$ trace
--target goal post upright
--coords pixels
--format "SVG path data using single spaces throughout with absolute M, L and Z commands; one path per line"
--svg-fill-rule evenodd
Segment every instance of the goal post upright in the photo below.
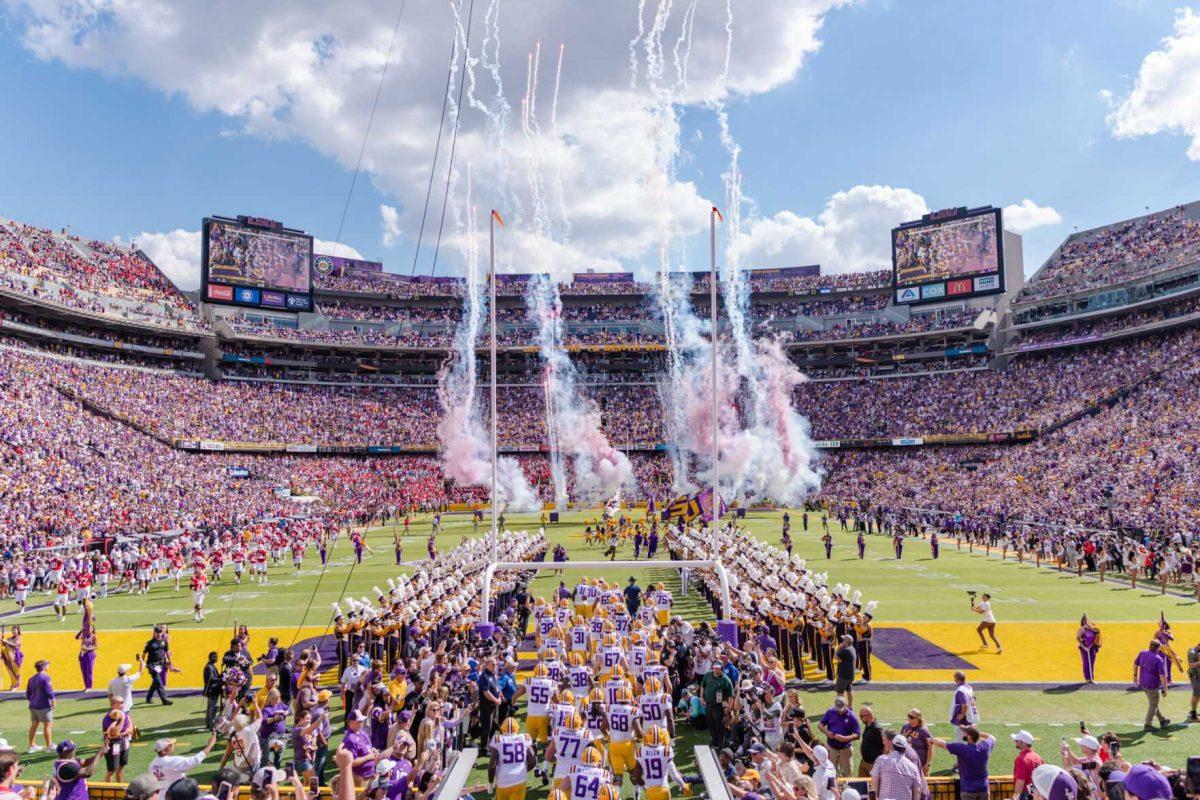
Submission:
M 576 569 L 604 569 L 618 567 L 637 569 L 648 566 L 684 569 L 712 569 L 717 576 L 721 595 L 721 612 L 717 624 L 717 632 L 721 639 L 739 645 L 737 624 L 733 619 L 727 572 L 721 560 L 719 546 L 721 503 L 719 494 L 718 349 L 716 222 L 722 216 L 714 204 L 710 211 L 710 238 L 711 408 L 712 412 L 710 560 L 649 561 L 499 562 L 497 358 L 497 341 L 495 231 L 496 221 L 503 222 L 496 210 L 492 209 L 489 221 L 489 312 L 491 328 L 490 344 L 491 475 L 491 490 L 490 563 L 484 570 L 480 614 L 475 630 L 483 638 L 491 638 L 496 626 L 491 617 L 491 586 L 496 570 L 529 571 Z

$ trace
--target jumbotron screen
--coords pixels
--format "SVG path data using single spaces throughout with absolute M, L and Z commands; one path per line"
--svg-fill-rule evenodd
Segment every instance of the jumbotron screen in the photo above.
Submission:
M 1003 292 L 1003 255 L 1001 210 L 995 207 L 969 210 L 961 208 L 927 214 L 920 220 L 901 225 L 892 231 L 893 271 L 896 304 L 904 304 L 941 301 Z
M 202 241 L 202 282 L 206 302 L 295 311 L 312 311 L 312 282 L 313 238 L 302 231 L 289 229 L 272 220 L 243 216 L 236 219 L 218 217 L 204 218 Z

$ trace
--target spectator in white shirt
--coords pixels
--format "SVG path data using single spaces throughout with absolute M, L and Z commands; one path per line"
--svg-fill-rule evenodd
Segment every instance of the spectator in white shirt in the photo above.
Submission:
M 149 772 L 158 782 L 158 799 L 164 800 L 168 788 L 178 780 L 186 776 L 187 772 L 199 765 L 209 755 L 216 743 L 216 733 L 212 733 L 202 750 L 191 756 L 175 755 L 176 740 L 169 738 L 159 739 L 155 744 L 156 758 L 149 764 Z
M 138 671 L 129 674 L 133 666 L 127 663 L 120 664 L 117 669 L 117 677 L 111 680 L 108 686 L 108 695 L 111 701 L 120 701 L 119 709 L 126 713 L 131 712 L 133 705 L 133 686 L 141 676 L 142 656 L 138 654 Z

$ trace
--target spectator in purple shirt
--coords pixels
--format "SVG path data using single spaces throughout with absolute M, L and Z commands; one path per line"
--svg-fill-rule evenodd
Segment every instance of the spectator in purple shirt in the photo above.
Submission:
M 1144 730 L 1149 731 L 1154 730 L 1153 722 L 1156 715 L 1161 726 L 1165 727 L 1171 723 L 1159 710 L 1160 699 L 1167 695 L 1169 685 L 1166 660 L 1161 651 L 1161 643 L 1155 639 L 1150 641 L 1148 648 L 1140 652 L 1134 662 L 1134 683 L 1147 694 L 1148 707 L 1144 722 Z
M 259 732 L 260 742 L 262 749 L 264 763 L 269 762 L 279 769 L 286 734 L 288 709 L 288 705 L 282 701 L 280 693 L 277 689 L 271 689 L 267 695 L 265 704 L 262 710 L 262 725 Z
M 346 725 L 347 729 L 342 741 L 341 748 L 351 753 L 353 757 L 351 765 L 356 782 L 369 780 L 375 773 L 376 759 L 378 754 L 372 745 L 370 735 L 364 728 L 365 716 L 356 709 L 350 712 L 347 718 Z
M 966 741 L 958 742 L 948 742 L 944 739 L 934 738 L 929 741 L 935 746 L 945 749 L 957 759 L 960 784 L 959 800 L 988 800 L 988 765 L 990 754 L 996 742 L 992 735 L 980 732 L 973 724 L 961 728 Z
M 55 696 L 48 669 L 50 662 L 44 659 L 36 662 L 35 666 L 36 674 L 27 682 L 26 693 L 31 719 L 28 735 L 28 752 L 33 753 L 50 747 L 52 738 L 53 712 L 55 704 Z M 43 725 L 45 746 L 34 745 L 38 725 Z
M 842 697 L 837 697 L 834 701 L 834 706 L 826 711 L 819 721 L 818 728 L 826 735 L 829 751 L 829 757 L 836 767 L 838 777 L 849 777 L 851 773 L 852 744 L 860 738 L 861 728 L 860 721 Z
M 71 740 L 65 740 L 57 745 L 56 750 L 57 759 L 53 765 L 52 773 L 54 782 L 58 790 L 56 796 L 57 800 L 88 800 L 87 778 L 91 777 L 97 760 L 105 750 L 101 748 L 86 761 L 80 762 L 75 757 L 76 746 Z

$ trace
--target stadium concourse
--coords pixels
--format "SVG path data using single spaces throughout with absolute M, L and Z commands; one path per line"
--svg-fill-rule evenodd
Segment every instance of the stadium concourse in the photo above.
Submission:
M 880 759 L 886 728 L 936 774 L 957 764 L 929 738 L 954 739 L 972 722 L 997 741 L 990 771 L 1001 776 L 1028 742 L 1102 792 L 1110 770 L 1151 758 L 1179 767 L 1196 746 L 1188 732 L 1190 651 L 1197 649 L 1200 403 L 1200 204 L 1192 203 L 1072 235 L 1028 281 L 989 295 L 902 304 L 890 270 L 828 276 L 815 266 L 749 272 L 754 334 L 774 338 L 809 378 L 793 392 L 820 454 L 821 490 L 788 511 L 743 503 L 718 534 L 738 636 L 716 636 L 721 594 L 714 572 L 671 569 L 667 559 L 708 559 L 711 532 L 657 515 L 677 493 L 660 386 L 667 365 L 662 325 L 646 312 L 649 288 L 629 274 L 581 273 L 561 286 L 565 345 L 609 440 L 630 457 L 638 486 L 606 520 L 589 508 L 547 517 L 506 513 L 501 549 L 505 559 L 565 561 L 562 574 L 501 572 L 492 588 L 498 633 L 487 643 L 474 638 L 490 551 L 474 509 L 487 503 L 489 487 L 456 485 L 439 458 L 439 376 L 465 303 L 461 280 L 405 279 L 359 261 L 315 270 L 311 312 L 201 304 L 179 292 L 141 251 L 14 222 L 0 223 L 0 598 L 8 694 L 0 734 L 24 751 L 30 779 L 49 776 L 64 737 L 63 761 L 107 743 L 108 778 L 131 780 L 154 758 L 199 752 L 214 727 L 222 751 L 190 768 L 204 782 L 248 784 L 264 760 L 331 778 L 340 742 L 354 751 L 353 778 L 391 796 L 420 796 L 468 742 L 484 748 L 471 782 L 487 788 L 486 750 L 507 711 L 523 726 L 501 736 L 562 736 L 527 769 L 592 768 L 564 753 L 565 739 L 605 738 L 602 768 L 623 776 L 669 755 L 652 722 L 671 708 L 675 766 L 659 776 L 679 786 L 694 778 L 693 744 L 729 745 L 728 779 L 743 790 L 808 797 L 797 763 L 819 782 Z M 540 358 L 520 281 L 498 286 L 498 439 L 545 504 L 555 498 Z M 570 561 L 652 557 L 635 570 L 579 571 Z M 707 277 L 688 275 L 696 313 L 708 313 Z M 1090 726 L 1065 756 L 1051 750 L 1082 719 Z M 572 700 L 552 682 L 590 665 Z M 122 671 L 139 699 L 127 705 Z

